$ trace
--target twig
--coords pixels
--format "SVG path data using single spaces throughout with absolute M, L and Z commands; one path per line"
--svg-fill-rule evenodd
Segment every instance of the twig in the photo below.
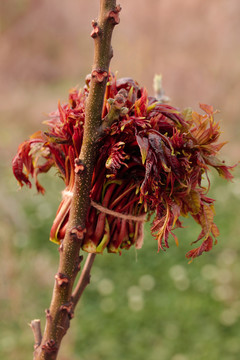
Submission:
M 67 231 L 64 239 L 59 249 L 60 260 L 57 274 L 55 276 L 55 283 L 50 307 L 46 312 L 46 325 L 41 344 L 34 352 L 34 360 L 55 360 L 57 356 L 62 339 L 70 325 L 70 320 L 73 314 L 72 291 L 75 279 L 80 269 L 80 263 L 82 258 L 78 255 L 86 232 L 85 224 L 90 202 L 89 195 L 93 171 L 96 160 L 98 146 L 96 141 L 102 124 L 102 110 L 106 85 L 108 77 L 110 60 L 112 56 L 111 39 L 114 26 L 119 23 L 119 18 L 120 6 L 116 6 L 116 0 L 100 0 L 100 11 L 98 21 L 92 21 L 93 29 L 91 34 L 95 43 L 94 62 L 92 72 L 89 92 L 86 109 L 83 140 L 80 154 L 78 159 L 76 159 L 75 176 L 75 181 Z
M 80 299 L 83 292 L 90 281 L 90 275 L 91 269 L 95 259 L 96 255 L 97 254 L 90 253 L 88 256 L 86 260 L 79 279 L 72 295 L 72 302 L 73 304 L 72 306 L 73 312 L 75 308 Z
M 170 98 L 167 96 L 165 94 L 162 84 L 162 75 L 157 75 L 157 73 L 154 77 L 153 82 L 153 86 L 155 94 L 155 98 L 161 103 L 165 104 L 170 102 Z
M 37 349 L 41 343 L 42 339 L 41 325 L 40 320 L 41 319 L 36 319 L 32 320 L 30 324 L 29 324 L 33 332 L 35 341 L 34 345 L 34 349 Z
M 124 107 L 127 100 L 128 93 L 125 89 L 121 89 L 115 96 L 114 99 L 109 99 L 108 101 L 111 105 L 108 113 L 102 122 L 101 129 L 99 130 L 103 131 L 108 127 L 115 121 L 119 119 L 120 115 L 122 115 L 128 112 L 129 110 L 128 108 Z

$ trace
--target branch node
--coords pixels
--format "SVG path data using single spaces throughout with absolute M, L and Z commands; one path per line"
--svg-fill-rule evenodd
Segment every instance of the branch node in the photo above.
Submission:
M 75 240 L 82 240 L 84 237 L 86 232 L 86 228 L 82 229 L 81 225 L 76 227 L 72 228 L 70 232 L 71 237 Z
M 83 260 L 83 256 L 79 256 L 79 257 L 76 263 L 76 267 L 75 270 L 77 274 L 79 272 L 81 268 L 81 264 Z
M 108 20 L 109 18 L 114 25 L 115 25 L 119 24 L 120 20 L 119 13 L 121 10 L 121 6 L 119 5 L 117 5 L 114 10 L 110 11 L 108 14 Z
M 92 21 L 92 25 L 93 29 L 91 33 L 91 37 L 94 38 L 95 38 L 101 34 L 101 30 L 99 26 L 98 25 L 97 21 L 93 20 Z
M 60 287 L 68 284 L 69 283 L 69 279 L 68 276 L 65 275 L 61 273 L 59 273 L 55 275 L 55 278 L 57 282 L 58 286 L 60 286 Z
M 92 72 L 92 78 L 96 80 L 96 81 L 100 83 L 104 81 L 104 79 L 108 77 L 108 72 L 104 70 L 100 69 L 94 69 Z
M 66 311 L 70 320 L 71 319 L 74 317 L 73 306 L 73 302 L 71 301 L 68 302 L 60 306 L 60 311 Z
M 52 317 L 50 313 L 50 311 L 51 310 L 47 309 L 45 311 L 47 321 L 52 321 Z
M 57 352 L 58 348 L 57 348 L 55 340 L 51 339 L 49 340 L 44 344 L 42 346 L 42 350 L 43 350 L 47 353 L 53 353 Z
M 78 158 L 76 158 L 74 162 L 75 162 L 75 168 L 74 170 L 76 174 L 78 174 L 84 171 L 85 167 L 82 161 L 83 160 L 81 160 Z

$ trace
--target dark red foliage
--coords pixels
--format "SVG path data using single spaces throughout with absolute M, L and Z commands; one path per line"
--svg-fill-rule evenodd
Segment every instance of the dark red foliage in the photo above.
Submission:
M 87 229 L 82 248 L 89 252 L 102 252 L 106 246 L 108 251 L 115 253 L 134 244 L 138 248 L 142 246 L 144 214 L 148 218 L 155 213 L 151 231 L 158 242 L 158 248 L 162 250 L 168 247 L 169 233 L 173 236 L 178 245 L 178 240 L 173 230 L 183 225 L 178 217 L 190 214 L 202 229 L 197 241 L 203 241 L 199 247 L 188 252 L 186 256 L 192 259 L 211 249 L 214 240 L 218 236 L 219 232 L 214 222 L 214 200 L 206 196 L 207 189 L 202 186 L 202 181 L 211 166 L 222 176 L 230 181 L 232 177 L 231 168 L 215 156 L 224 144 L 216 144 L 220 134 L 218 123 L 215 122 L 213 108 L 207 105 L 199 105 L 205 114 L 201 115 L 189 109 L 181 112 L 169 105 L 163 104 L 148 96 L 146 91 L 130 78 L 117 79 L 111 75 L 106 89 L 103 111 L 103 118 L 108 114 L 111 101 L 122 88 L 126 90 L 127 98 L 124 112 L 120 113 L 120 118 L 104 131 L 99 140 L 99 154 L 92 178 L 92 187 L 90 196 L 92 201 L 87 220 Z M 37 180 L 37 174 L 48 171 L 54 165 L 67 185 L 51 230 L 50 239 L 55 242 L 60 243 L 64 237 L 67 225 L 75 174 L 74 169 L 74 162 L 81 150 L 85 117 L 85 103 L 89 89 L 89 80 L 83 90 L 71 89 L 69 96 L 69 103 L 62 106 L 59 104 L 57 111 L 50 114 L 50 120 L 45 122 L 48 126 L 48 131 L 44 133 L 39 132 L 19 147 L 18 152 L 13 161 L 13 171 L 21 186 L 26 185 L 31 186 L 29 175 L 34 178 L 38 191 L 45 192 Z

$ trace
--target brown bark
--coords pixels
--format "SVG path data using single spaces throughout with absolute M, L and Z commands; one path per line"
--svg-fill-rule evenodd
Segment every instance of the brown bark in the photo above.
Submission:
M 97 139 L 102 123 L 102 109 L 109 68 L 109 64 L 112 56 L 111 39 L 114 26 L 119 23 L 119 18 L 120 6 L 116 6 L 116 0 L 100 0 L 100 11 L 98 21 L 93 21 L 93 30 L 91 34 L 94 40 L 95 46 L 94 61 L 91 76 L 90 90 L 86 106 L 86 112 L 84 130 L 84 136 L 80 155 L 76 162 L 75 172 L 76 172 L 72 203 L 70 213 L 68 227 L 65 238 L 59 249 L 60 257 L 59 267 L 56 276 L 50 308 L 46 312 L 46 324 L 42 340 L 40 345 L 36 347 L 34 354 L 34 360 L 56 360 L 60 345 L 63 337 L 68 330 L 75 306 L 80 297 L 78 292 L 72 293 L 74 282 L 80 269 L 80 264 L 82 259 L 79 255 L 82 242 L 86 231 L 85 227 L 86 217 L 90 202 L 89 197 L 92 176 L 96 158 L 97 144 Z M 80 293 L 85 288 L 88 282 L 86 279 L 89 275 L 88 269 L 82 278 L 83 284 L 83 289 L 80 285 Z
M 96 256 L 96 254 L 88 254 L 88 256 L 85 263 L 78 282 L 77 283 L 72 295 L 72 301 L 73 305 L 72 306 L 72 310 L 74 311 L 76 306 L 78 303 L 82 295 L 82 294 L 86 287 L 90 282 L 90 274 L 92 266 Z

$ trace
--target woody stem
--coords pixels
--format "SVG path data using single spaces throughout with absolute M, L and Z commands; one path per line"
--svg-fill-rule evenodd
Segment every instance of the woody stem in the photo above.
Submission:
M 90 282 L 90 276 L 91 269 L 95 259 L 96 255 L 97 254 L 90 253 L 88 255 L 81 273 L 80 277 L 72 294 L 73 310 L 74 310 L 80 299 L 81 298 L 82 294 L 86 287 Z
M 86 108 L 83 143 L 79 157 L 76 161 L 74 189 L 67 230 L 62 244 L 59 249 L 60 257 L 59 265 L 57 273 L 55 277 L 55 281 L 51 303 L 49 308 L 46 312 L 46 324 L 41 343 L 35 350 L 34 355 L 34 360 L 56 360 L 61 343 L 63 337 L 68 330 L 77 298 L 72 297 L 72 293 L 74 282 L 79 271 L 82 258 L 79 254 L 86 230 L 85 225 L 90 202 L 89 195 L 94 166 L 96 161 L 96 155 L 98 146 L 96 141 L 98 133 L 102 120 L 102 110 L 110 62 L 112 56 L 111 39 L 114 26 L 119 22 L 119 16 L 120 6 L 116 6 L 116 0 L 100 0 L 100 9 L 98 21 L 92 22 L 93 30 L 91 35 L 94 39 L 95 46 L 94 61 L 91 77 L 90 88 Z

